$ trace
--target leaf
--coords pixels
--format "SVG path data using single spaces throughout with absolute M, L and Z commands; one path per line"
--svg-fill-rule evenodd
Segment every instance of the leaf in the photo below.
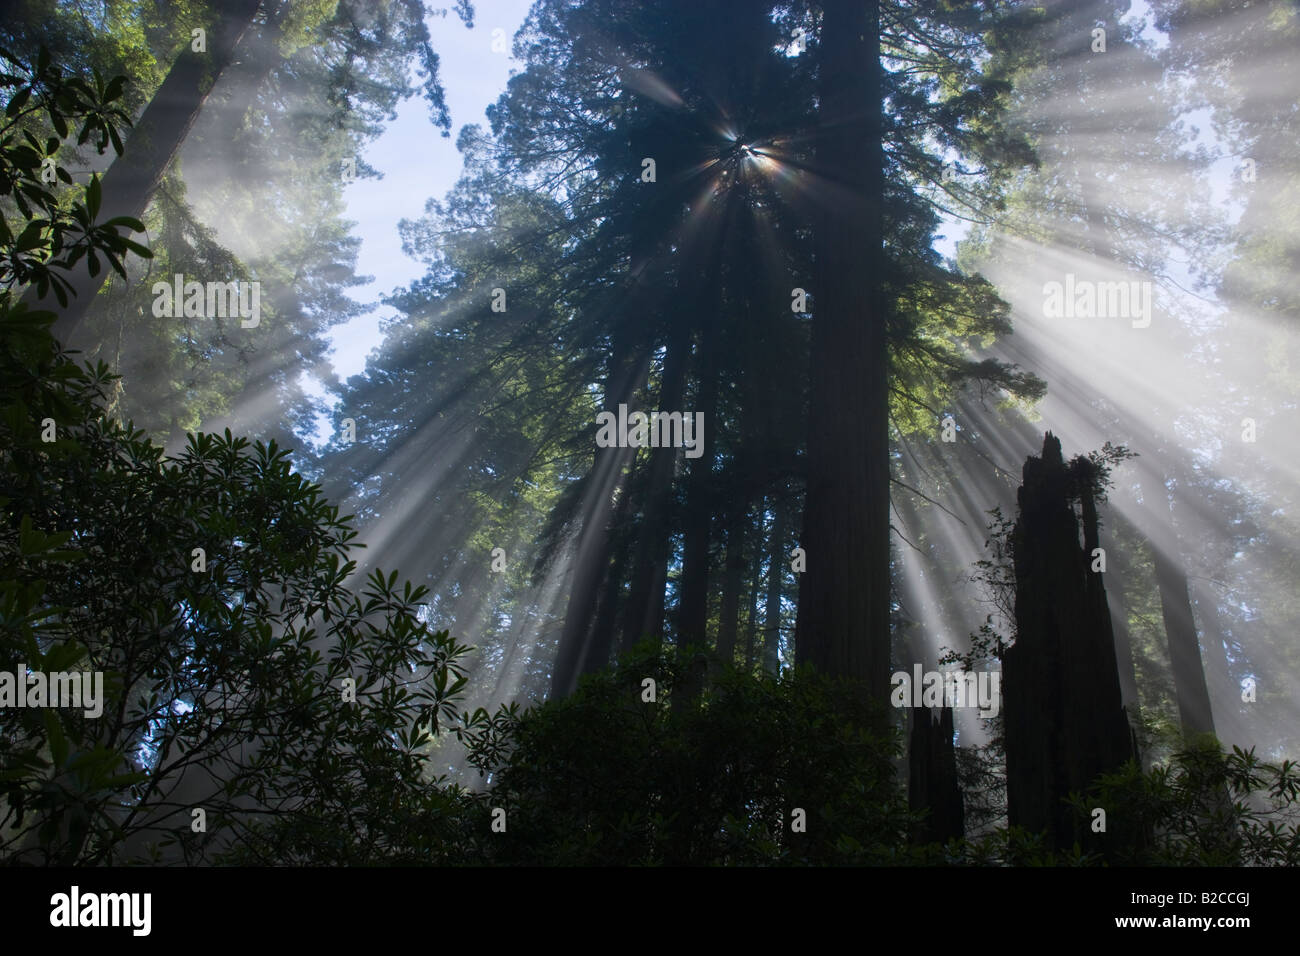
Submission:
M 15 116 L 29 100 L 31 93 L 31 87 L 27 86 L 22 89 L 12 97 L 6 109 L 6 114 L 9 118 Z
M 57 713 L 53 708 L 45 708 L 42 715 L 45 723 L 52 760 L 55 767 L 61 767 L 66 761 L 68 753 L 68 748 Z
M 128 216 L 116 216 L 104 222 L 104 226 L 125 227 L 137 232 L 143 232 L 145 229 L 144 225 L 139 219 Z
M 18 237 L 14 245 L 14 251 L 21 252 L 36 248 L 40 243 L 43 229 L 41 220 L 32 220 Z
M 94 173 L 86 189 L 87 208 L 92 222 L 96 217 L 100 208 L 102 196 L 102 189 L 98 175 Z

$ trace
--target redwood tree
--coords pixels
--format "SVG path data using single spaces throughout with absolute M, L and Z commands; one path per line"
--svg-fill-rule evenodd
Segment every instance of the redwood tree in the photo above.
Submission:
M 801 544 L 809 558 L 801 578 L 796 633 L 796 663 L 811 663 L 820 670 L 863 680 L 882 701 L 887 697 L 890 659 L 889 420 L 886 331 L 881 294 L 883 168 L 879 4 L 846 0 L 826 0 L 820 37 L 820 110 L 816 160 L 820 200 L 816 214 L 817 285 L 814 291 L 806 500 Z

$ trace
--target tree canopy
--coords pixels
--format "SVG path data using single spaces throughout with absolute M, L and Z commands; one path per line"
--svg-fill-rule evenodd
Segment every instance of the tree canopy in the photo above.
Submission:
M 0 29 L 0 662 L 0 859 L 16 864 L 825 865 L 1294 865 L 1297 861 L 1294 441 L 1285 424 L 1295 405 L 1296 10 L 1279 2 L 939 2 L 827 0 L 748 4 L 535 0 L 512 41 L 514 69 L 485 114 L 451 128 L 460 69 L 446 74 L 419 0 L 136 3 L 23 0 Z M 347 217 L 347 184 L 385 173 L 362 154 L 395 128 L 398 104 L 420 95 L 430 137 L 454 137 L 462 172 L 446 195 L 414 198 L 395 227 L 414 277 L 395 290 L 363 372 L 342 382 L 331 366 L 331 331 L 379 304 L 355 299 L 363 234 Z M 463 0 L 453 10 L 469 35 L 476 11 Z

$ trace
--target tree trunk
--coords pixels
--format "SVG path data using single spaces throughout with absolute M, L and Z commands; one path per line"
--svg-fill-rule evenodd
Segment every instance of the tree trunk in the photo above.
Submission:
M 1046 833 L 1050 848 L 1068 848 L 1076 842 L 1104 850 L 1120 835 L 1107 837 L 1080 826 L 1064 800 L 1072 791 L 1084 793 L 1100 773 L 1116 770 L 1136 755 L 1122 705 L 1111 621 L 1101 574 L 1091 571 L 1091 553 L 1098 540 L 1097 514 L 1091 491 L 1093 473 L 1087 459 L 1076 459 L 1068 469 L 1062 459 L 1059 441 L 1048 432 L 1040 458 L 1028 457 L 1018 495 L 1019 512 L 1013 536 L 1016 638 L 1003 657 L 1003 693 L 1009 823 Z M 1082 505 L 1083 549 L 1079 545 L 1080 524 L 1071 503 L 1078 498 Z
M 590 487 L 585 497 L 588 512 L 580 533 L 568 603 L 551 681 L 551 698 L 565 697 L 576 688 L 578 676 L 584 672 L 584 662 L 590 648 L 593 620 L 601 584 L 607 572 L 611 523 L 618 502 L 624 495 L 625 472 L 636 448 L 596 448 Z M 604 410 L 617 414 L 617 407 L 635 391 L 636 369 L 630 360 L 627 321 L 616 327 L 603 405 Z
M 1179 538 L 1166 484 L 1167 479 L 1154 482 L 1150 493 L 1143 484 L 1145 508 L 1154 525 L 1164 524 L 1169 534 L 1163 543 L 1149 538 L 1169 652 L 1182 731 L 1187 738 L 1202 733 L 1214 733 L 1213 716 L 1190 598 L 1186 573 L 1178 551 Z M 1149 500 L 1157 495 L 1162 505 L 1158 519 Z M 1156 447 L 1154 435 L 1151 447 Z
M 621 601 L 623 583 L 629 557 L 630 541 L 623 525 L 627 518 L 632 489 L 643 483 L 629 477 L 626 491 L 620 495 L 611 522 L 609 543 L 613 551 L 612 561 L 607 562 L 606 573 L 598 591 L 596 612 L 590 640 L 590 650 L 583 658 L 580 668 L 580 673 L 592 673 L 610 665 L 617 615 Z
M 705 670 L 703 652 L 707 644 L 710 548 L 713 535 L 715 496 L 713 465 L 718 400 L 718 375 L 716 367 L 716 327 L 710 315 L 703 329 L 698 364 L 699 375 L 698 410 L 704 416 L 706 440 L 702 441 L 702 454 L 692 461 L 686 491 L 681 582 L 676 632 L 677 648 L 696 647 L 697 652 L 685 670 L 673 697 L 673 708 L 683 707 L 695 698 L 703 686 Z
M 1130 630 L 1128 626 L 1129 607 L 1126 597 L 1125 582 L 1129 579 L 1130 565 L 1115 535 L 1111 534 L 1106 551 L 1108 558 L 1108 601 L 1113 632 L 1115 637 L 1115 648 L 1122 701 L 1131 726 L 1137 726 L 1140 704 Z M 1115 515 L 1114 522 L 1121 520 Z
M 152 195 L 184 141 L 218 78 L 234 59 L 260 5 L 260 0 L 230 0 L 216 29 L 208 40 L 206 53 L 196 53 L 188 46 L 181 52 L 131 132 L 122 155 L 115 160 L 102 178 L 103 201 L 98 222 L 121 216 L 142 218 Z M 52 331 L 64 344 L 72 343 L 91 302 L 111 270 L 105 269 L 93 278 L 84 268 L 69 274 L 74 294 L 66 308 L 58 308 Z
M 753 557 L 750 567 L 751 571 L 749 585 L 749 603 L 746 627 L 745 670 L 748 675 L 753 673 L 759 628 L 758 603 L 763 584 L 763 570 L 761 556 L 763 549 L 763 533 L 765 522 L 765 511 L 761 499 L 753 530 Z
M 779 654 L 782 586 L 785 566 L 784 540 L 786 533 L 786 503 L 778 496 L 773 496 L 773 528 L 769 544 L 768 556 L 769 560 L 768 583 L 764 608 L 764 636 L 762 664 L 764 672 L 771 675 L 778 675 L 780 667 Z
M 882 704 L 888 700 L 890 648 L 890 569 L 887 347 L 881 294 L 883 159 L 881 139 L 882 86 L 879 60 L 880 4 L 858 0 L 825 0 L 821 35 L 819 129 L 816 156 L 822 200 L 816 225 L 817 273 L 811 348 L 812 381 L 807 456 L 807 489 L 801 545 L 807 554 L 807 571 L 801 575 L 796 633 L 796 661 L 811 663 L 822 672 L 862 680 Z
M 1217 596 L 1209 581 L 1199 580 L 1191 585 L 1196 617 L 1200 621 L 1207 683 L 1211 702 L 1218 702 L 1224 705 L 1219 711 L 1215 724 L 1215 734 L 1228 743 L 1243 740 L 1243 733 L 1238 706 L 1233 701 L 1238 701 L 1241 689 L 1233 683 L 1229 669 L 1224 632 L 1220 616 Z
M 1181 727 L 1185 736 L 1215 732 L 1212 712 L 1188 590 L 1186 574 L 1178 561 L 1152 542 L 1155 569 L 1175 686 Z
M 928 810 L 928 815 L 913 834 L 913 840 L 919 844 L 946 843 L 951 839 L 960 839 L 964 834 L 964 813 L 956 766 L 953 710 L 946 706 L 935 711 L 927 706 L 912 709 L 912 725 L 909 750 L 909 807 L 916 811 Z
M 698 411 L 703 413 L 706 439 L 702 444 L 702 454 L 691 461 L 687 488 L 683 564 L 677 626 L 677 639 L 679 646 L 695 645 L 704 646 L 707 641 L 709 560 L 712 534 L 714 502 L 713 449 L 715 443 L 718 379 L 715 363 L 716 330 L 712 321 L 706 318 L 697 365 L 699 377 Z
M 670 547 L 670 527 L 669 516 L 675 467 L 679 452 L 672 448 L 653 448 L 648 450 L 651 457 L 645 508 L 638 537 L 623 621 L 621 649 L 625 651 L 647 636 L 662 640 L 661 627 L 655 625 L 662 615 L 664 590 Z M 684 322 L 677 322 L 666 349 L 658 405 L 659 411 L 681 410 L 687 356 L 690 347 L 689 328 Z
M 721 608 L 717 644 L 717 655 L 722 663 L 733 665 L 739 625 L 740 599 L 744 578 L 749 510 L 749 495 L 743 475 L 743 464 L 738 460 L 733 460 L 733 467 L 740 485 L 732 484 L 727 505 L 725 559 Z

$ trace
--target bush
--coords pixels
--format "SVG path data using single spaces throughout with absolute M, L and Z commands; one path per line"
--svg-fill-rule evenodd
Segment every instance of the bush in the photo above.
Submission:
M 1118 852 L 1115 862 L 1124 865 L 1188 866 L 1295 865 L 1300 862 L 1300 778 L 1292 761 L 1274 765 L 1260 760 L 1253 752 L 1234 747 L 1226 753 L 1211 734 L 1186 743 L 1168 762 L 1145 773 L 1135 766 L 1100 778 L 1085 800 L 1074 801 L 1081 814 L 1089 807 L 1108 807 L 1108 819 L 1121 827 L 1122 839 L 1113 842 Z
M 893 781 L 898 740 L 877 730 L 879 716 L 854 687 L 802 673 L 786 678 L 754 677 L 723 667 L 700 698 L 673 702 L 673 688 L 688 685 L 691 662 L 648 646 L 622 661 L 615 670 L 587 677 L 573 695 L 523 712 L 514 705 L 490 717 L 482 711 L 465 721 L 472 763 L 490 786 L 482 803 L 506 810 L 507 831 L 483 842 L 484 858 L 495 863 L 582 865 L 671 864 L 725 865 L 900 862 L 911 817 Z M 795 832 L 796 810 L 804 811 L 805 830 Z M 648 703 L 646 678 L 654 680 L 655 701 Z
M 356 533 L 312 484 L 292 472 L 286 451 L 232 436 L 190 435 L 185 451 L 170 459 L 140 431 L 109 419 L 103 409 L 111 376 L 104 364 L 80 369 L 50 335 L 53 313 L 31 310 L 15 296 L 23 284 L 64 301 L 62 272 L 144 250 L 117 233 L 138 222 L 95 223 L 99 181 L 85 188 L 85 203 L 67 203 L 42 177 L 61 142 L 14 131 L 40 117 L 62 135 L 76 122 L 122 152 L 110 105 L 123 84 L 67 80 L 42 52 L 35 69 L 2 76 L 11 96 L 0 154 L 0 193 L 26 225 L 0 229 L 0 461 L 0 669 L 25 681 L 31 671 L 103 673 L 101 710 L 6 706 L 0 713 L 0 858 L 12 863 L 114 863 L 143 858 L 173 861 L 349 862 L 446 855 L 441 808 L 458 806 L 459 793 L 428 784 L 426 749 L 466 683 L 458 662 L 466 650 L 444 632 L 432 633 L 419 612 L 425 591 L 375 571 L 358 597 L 345 584 L 356 564 L 347 557 Z M 409 844 L 405 828 L 414 818 L 424 822 L 423 837 Z

